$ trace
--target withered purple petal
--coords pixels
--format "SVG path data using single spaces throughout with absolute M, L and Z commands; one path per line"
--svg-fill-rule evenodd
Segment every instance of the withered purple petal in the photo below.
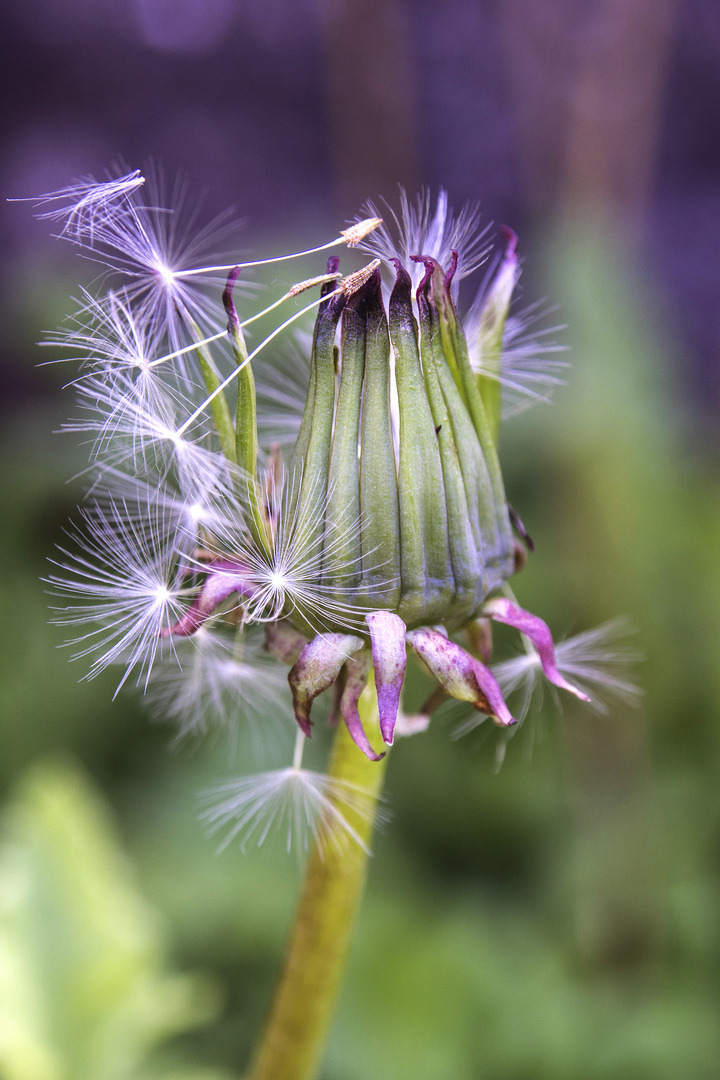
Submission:
M 362 647 L 362 640 L 354 636 L 337 633 L 319 634 L 304 647 L 288 676 L 288 680 L 292 691 L 294 712 L 298 724 L 305 735 L 309 737 L 311 732 L 310 710 L 313 700 L 336 680 L 343 665 L 352 654 Z
M 386 611 L 369 613 L 366 618 L 370 633 L 379 715 L 379 720 L 383 741 L 392 746 L 400 698 L 406 666 L 406 627 L 402 619 L 396 614 Z
M 370 652 L 364 649 L 348 661 L 346 669 L 347 677 L 340 705 L 341 714 L 351 736 L 358 748 L 372 761 L 379 761 L 384 757 L 384 753 L 377 754 L 370 744 L 363 727 L 358 708 L 358 701 L 367 683 L 371 661 Z
M 491 716 L 502 726 L 509 726 L 515 722 L 503 698 L 499 685 L 490 671 L 461 647 L 436 630 L 429 628 L 422 628 L 408 632 L 407 639 L 442 687 L 452 696 L 471 703 L 479 710 Z
M 231 560 L 216 560 L 208 569 L 206 578 L 198 595 L 180 620 L 172 626 L 161 631 L 162 637 L 175 636 L 187 637 L 193 635 L 220 604 L 224 600 L 233 593 L 243 596 L 251 596 L 255 589 L 250 577 L 250 571 L 242 565 Z
M 526 611 L 506 598 L 495 598 L 484 604 L 483 613 L 498 621 L 516 628 L 530 640 L 537 651 L 545 675 L 551 683 L 570 692 L 583 701 L 590 701 L 589 697 L 582 691 L 567 681 L 557 668 L 554 645 L 550 629 L 542 619 Z

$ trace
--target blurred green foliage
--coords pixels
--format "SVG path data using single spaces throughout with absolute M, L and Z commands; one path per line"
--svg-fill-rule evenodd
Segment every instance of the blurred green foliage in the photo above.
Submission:
M 168 1076 L 148 1063 L 152 1050 L 170 1035 L 212 1018 L 217 1004 L 214 989 L 206 980 L 164 973 L 164 937 L 158 916 L 139 896 L 130 869 L 99 800 L 78 771 L 65 763 L 40 763 L 30 770 L 5 817 L 6 834 L 0 854 L 0 1072 L 8 1080 L 119 1080 Z M 209 1074 L 184 1070 L 183 1077 L 210 1080 Z
M 715 447 L 701 440 L 673 365 L 676 348 L 657 302 L 604 227 L 556 235 L 543 249 L 546 293 L 560 304 L 574 368 L 554 407 L 526 413 L 503 430 L 502 451 L 508 488 L 539 548 L 516 584 L 517 597 L 562 636 L 624 613 L 636 627 L 645 697 L 641 711 L 619 706 L 602 718 L 568 704 L 560 720 L 544 709 L 517 733 L 497 776 L 493 769 L 495 735 L 484 726 L 459 741 L 451 738 L 457 713 L 441 717 L 428 734 L 398 743 L 389 766 L 388 799 L 392 820 L 378 838 L 369 887 L 324 1073 L 325 1080 L 439 1080 L 712 1080 L 718 1075 L 720 982 L 720 759 L 720 488 Z M 82 466 L 82 457 L 46 435 L 58 420 L 45 412 L 22 417 L 6 431 L 0 539 L 4 569 L 0 616 L 1 779 L 7 791 L 17 784 L 0 871 L 3 952 L 18 966 L 17 982 L 3 973 L 0 1048 L 15 1029 L 42 1059 L 45 1072 L 0 1061 L 2 1080 L 193 1077 L 240 1074 L 268 1003 L 299 881 L 298 862 L 274 849 L 217 854 L 197 822 L 197 792 L 229 769 L 224 741 L 167 752 L 168 732 L 146 722 L 138 698 L 126 694 L 111 704 L 112 676 L 80 683 L 81 663 L 69 666 L 59 631 L 48 628 L 40 577 L 75 496 L 62 482 Z M 58 747 L 74 754 L 99 784 L 119 821 L 122 845 L 107 824 L 107 811 L 72 767 L 31 764 Z M 74 1011 L 72 986 L 97 978 L 104 987 Z M 203 972 L 207 983 L 164 974 L 166 961 L 173 970 Z M 172 1030 L 177 1033 L 140 1065 L 142 1054 Z M 19 994 L 31 985 L 34 1010 L 24 1009 Z M 192 1017 L 205 1023 L 177 1032 Z M 135 863 L 132 876 L 118 845 Z

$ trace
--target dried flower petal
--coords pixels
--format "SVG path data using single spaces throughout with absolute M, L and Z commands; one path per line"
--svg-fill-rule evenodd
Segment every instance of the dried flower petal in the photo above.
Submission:
M 295 717 L 302 731 L 309 737 L 311 733 L 310 708 L 315 698 L 332 684 L 338 676 L 343 665 L 350 656 L 362 648 L 362 640 L 352 635 L 345 635 L 337 633 L 328 633 L 318 635 L 306 645 L 288 676 L 288 680 L 293 694 L 293 704 Z
M 515 722 L 504 700 L 499 686 L 489 669 L 437 630 L 428 627 L 408 632 L 407 639 L 433 675 L 447 692 L 457 699 L 471 702 L 478 710 L 492 716 L 500 725 L 509 726 Z
M 370 632 L 373 662 L 378 703 L 380 728 L 384 742 L 392 746 L 394 729 L 397 717 L 406 664 L 405 624 L 400 617 L 390 612 L 385 611 L 368 614 L 366 619 Z
M 528 637 L 538 652 L 544 673 L 551 683 L 570 692 L 583 701 L 590 701 L 588 695 L 567 681 L 558 670 L 552 636 L 548 626 L 542 619 L 526 611 L 506 598 L 494 598 L 484 605 L 483 612 L 495 620 L 512 626 Z

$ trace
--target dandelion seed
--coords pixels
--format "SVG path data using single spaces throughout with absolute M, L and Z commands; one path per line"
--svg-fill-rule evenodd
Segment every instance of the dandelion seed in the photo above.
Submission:
M 164 207 L 164 186 L 158 174 L 152 174 L 147 184 L 147 204 L 138 197 L 138 188 L 145 182 L 138 172 L 101 185 L 91 181 L 39 198 L 39 204 L 61 202 L 46 215 L 66 218 L 65 234 L 86 251 L 87 255 L 123 278 L 127 296 L 136 309 L 137 317 L 149 325 L 162 326 L 175 350 L 187 344 L 187 336 L 200 327 L 203 335 L 211 330 L 219 331 L 223 320 L 215 298 L 224 281 L 203 267 L 209 261 L 209 252 L 226 243 L 233 228 L 229 213 L 219 215 L 203 227 L 198 227 L 199 205 L 190 206 L 185 185 L 181 181 L 175 184 L 168 207 Z M 200 264 L 203 280 L 186 280 L 188 273 L 196 270 Z M 246 281 L 241 289 L 252 292 L 254 287 Z
M 635 706 L 643 693 L 630 677 L 631 670 L 640 658 L 638 653 L 627 647 L 627 639 L 632 631 L 626 619 L 618 618 L 558 643 L 555 649 L 557 666 L 563 676 L 571 680 L 586 693 L 593 708 L 600 713 L 608 713 L 608 701 L 614 699 Z M 541 695 L 547 684 L 544 678 L 540 656 L 529 642 L 524 653 L 494 665 L 492 669 L 505 695 L 520 694 L 522 703 L 517 710 L 519 717 L 526 715 L 535 695 Z
M 161 631 L 181 619 L 190 601 L 178 569 L 172 524 L 159 508 L 150 504 L 130 510 L 124 502 L 111 502 L 106 509 L 98 505 L 83 513 L 85 531 L 70 533 L 77 546 L 76 550 L 59 549 L 67 561 L 58 564 L 67 576 L 52 574 L 48 579 L 58 595 L 72 598 L 76 603 L 65 608 L 57 608 L 54 620 L 58 625 L 76 627 L 88 625 L 94 628 L 67 642 L 76 649 L 74 658 L 94 656 L 88 677 L 92 678 L 111 664 L 122 663 L 126 669 L 117 689 L 123 685 L 133 671 L 137 669 L 137 683 L 145 685 L 162 643 Z
M 263 729 L 273 728 L 272 717 L 289 712 L 289 692 L 285 671 L 264 651 L 263 642 L 249 629 L 236 628 L 230 633 L 204 625 L 193 636 L 175 642 L 173 654 L 160 659 L 154 666 L 148 685 L 148 700 L 153 713 L 160 719 L 178 723 L 179 737 L 206 732 L 214 726 L 233 727 L 240 723 L 251 726 L 255 735 L 261 718 Z
M 98 182 L 92 177 L 85 177 L 64 188 L 27 200 L 33 202 L 36 207 L 49 207 L 36 215 L 40 219 L 63 221 L 64 225 L 60 235 L 79 243 L 88 239 L 91 243 L 97 227 L 105 223 L 132 194 L 146 182 L 139 170 L 135 170 L 119 178 Z
M 342 852 L 348 843 L 354 843 L 367 850 L 365 842 L 347 815 L 369 822 L 374 817 L 375 799 L 360 787 L 310 770 L 293 766 L 288 768 L 248 776 L 220 783 L 203 795 L 203 800 L 213 804 L 201 814 L 201 819 L 209 828 L 211 834 L 228 829 L 218 849 L 222 850 L 238 838 L 244 851 L 252 841 L 259 847 L 273 830 L 285 832 L 287 850 L 294 846 L 307 852 L 311 839 L 322 852 L 332 849 Z
M 211 534 L 206 539 L 207 548 L 218 560 L 243 567 L 254 590 L 244 600 L 245 619 L 249 622 L 275 622 L 283 616 L 296 615 L 318 632 L 335 625 L 350 627 L 361 625 L 367 609 L 352 603 L 353 594 L 360 591 L 347 585 L 344 599 L 337 598 L 338 582 L 351 581 L 357 572 L 357 561 L 347 560 L 344 555 L 349 536 L 358 535 L 362 528 L 360 521 L 325 522 L 330 494 L 322 494 L 319 480 L 313 483 L 300 501 L 303 475 L 283 474 L 278 484 L 270 485 L 268 516 L 273 523 L 271 546 L 267 548 L 258 542 L 244 523 L 251 519 L 251 509 L 241 495 L 242 512 L 238 512 L 238 493 L 215 500 Z M 332 575 L 336 583 L 331 587 L 323 581 Z
M 147 517 L 147 506 L 153 506 L 155 514 L 160 515 L 174 537 L 176 549 L 187 558 L 199 541 L 201 531 L 211 530 L 218 520 L 216 502 L 223 497 L 228 498 L 235 480 L 234 475 L 223 460 L 212 458 L 218 468 L 213 475 L 205 472 L 202 485 L 191 475 L 181 472 L 175 478 L 175 483 L 171 483 L 168 476 L 150 475 L 144 477 L 133 475 L 107 464 L 100 468 L 88 492 L 102 512 L 111 513 L 113 504 L 121 503 L 128 523 L 143 528 Z
M 111 467 L 116 470 L 125 463 L 146 475 L 158 470 L 165 476 L 172 465 L 186 489 L 211 489 L 227 466 L 218 445 L 209 445 L 211 428 L 207 417 L 195 413 L 192 404 L 182 392 L 163 383 L 154 384 L 152 395 L 146 396 L 139 392 L 135 381 L 123 373 L 110 380 L 95 375 L 89 376 L 78 385 L 79 406 L 88 415 L 64 423 L 62 431 L 93 435 L 91 461 L 96 468 Z M 192 410 L 193 414 L 192 427 L 186 417 Z

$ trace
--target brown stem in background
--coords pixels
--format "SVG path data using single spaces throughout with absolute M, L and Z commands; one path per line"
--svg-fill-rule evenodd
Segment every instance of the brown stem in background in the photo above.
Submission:
M 606 221 L 625 241 L 638 239 L 652 182 L 665 72 L 671 41 L 675 0 L 599 0 L 584 5 L 571 0 L 547 0 L 540 6 L 529 0 L 501 0 L 510 72 L 514 82 L 520 152 L 523 157 L 530 209 L 537 214 L 557 213 L 571 228 Z M 575 715 L 567 725 L 567 775 L 574 834 L 575 913 L 579 954 L 590 969 L 647 972 L 653 959 L 662 953 L 663 926 L 657 865 L 660 840 L 654 814 L 647 724 L 638 713 L 615 706 L 608 717 L 579 720 Z
M 334 151 L 340 211 L 349 214 L 357 210 L 367 199 L 382 194 L 391 199 L 401 183 L 413 192 L 416 181 L 415 133 L 413 120 L 414 102 L 408 45 L 409 31 L 403 0 L 322 0 L 321 8 L 327 59 L 328 106 Z
M 582 5 L 573 0 L 547 0 L 540 6 L 529 0 L 501 0 L 510 75 L 514 85 L 520 155 L 526 179 L 527 202 L 538 214 L 560 209 L 563 214 L 608 209 L 635 233 L 640 228 L 652 177 L 665 72 L 671 41 L 676 0 L 600 0 Z

